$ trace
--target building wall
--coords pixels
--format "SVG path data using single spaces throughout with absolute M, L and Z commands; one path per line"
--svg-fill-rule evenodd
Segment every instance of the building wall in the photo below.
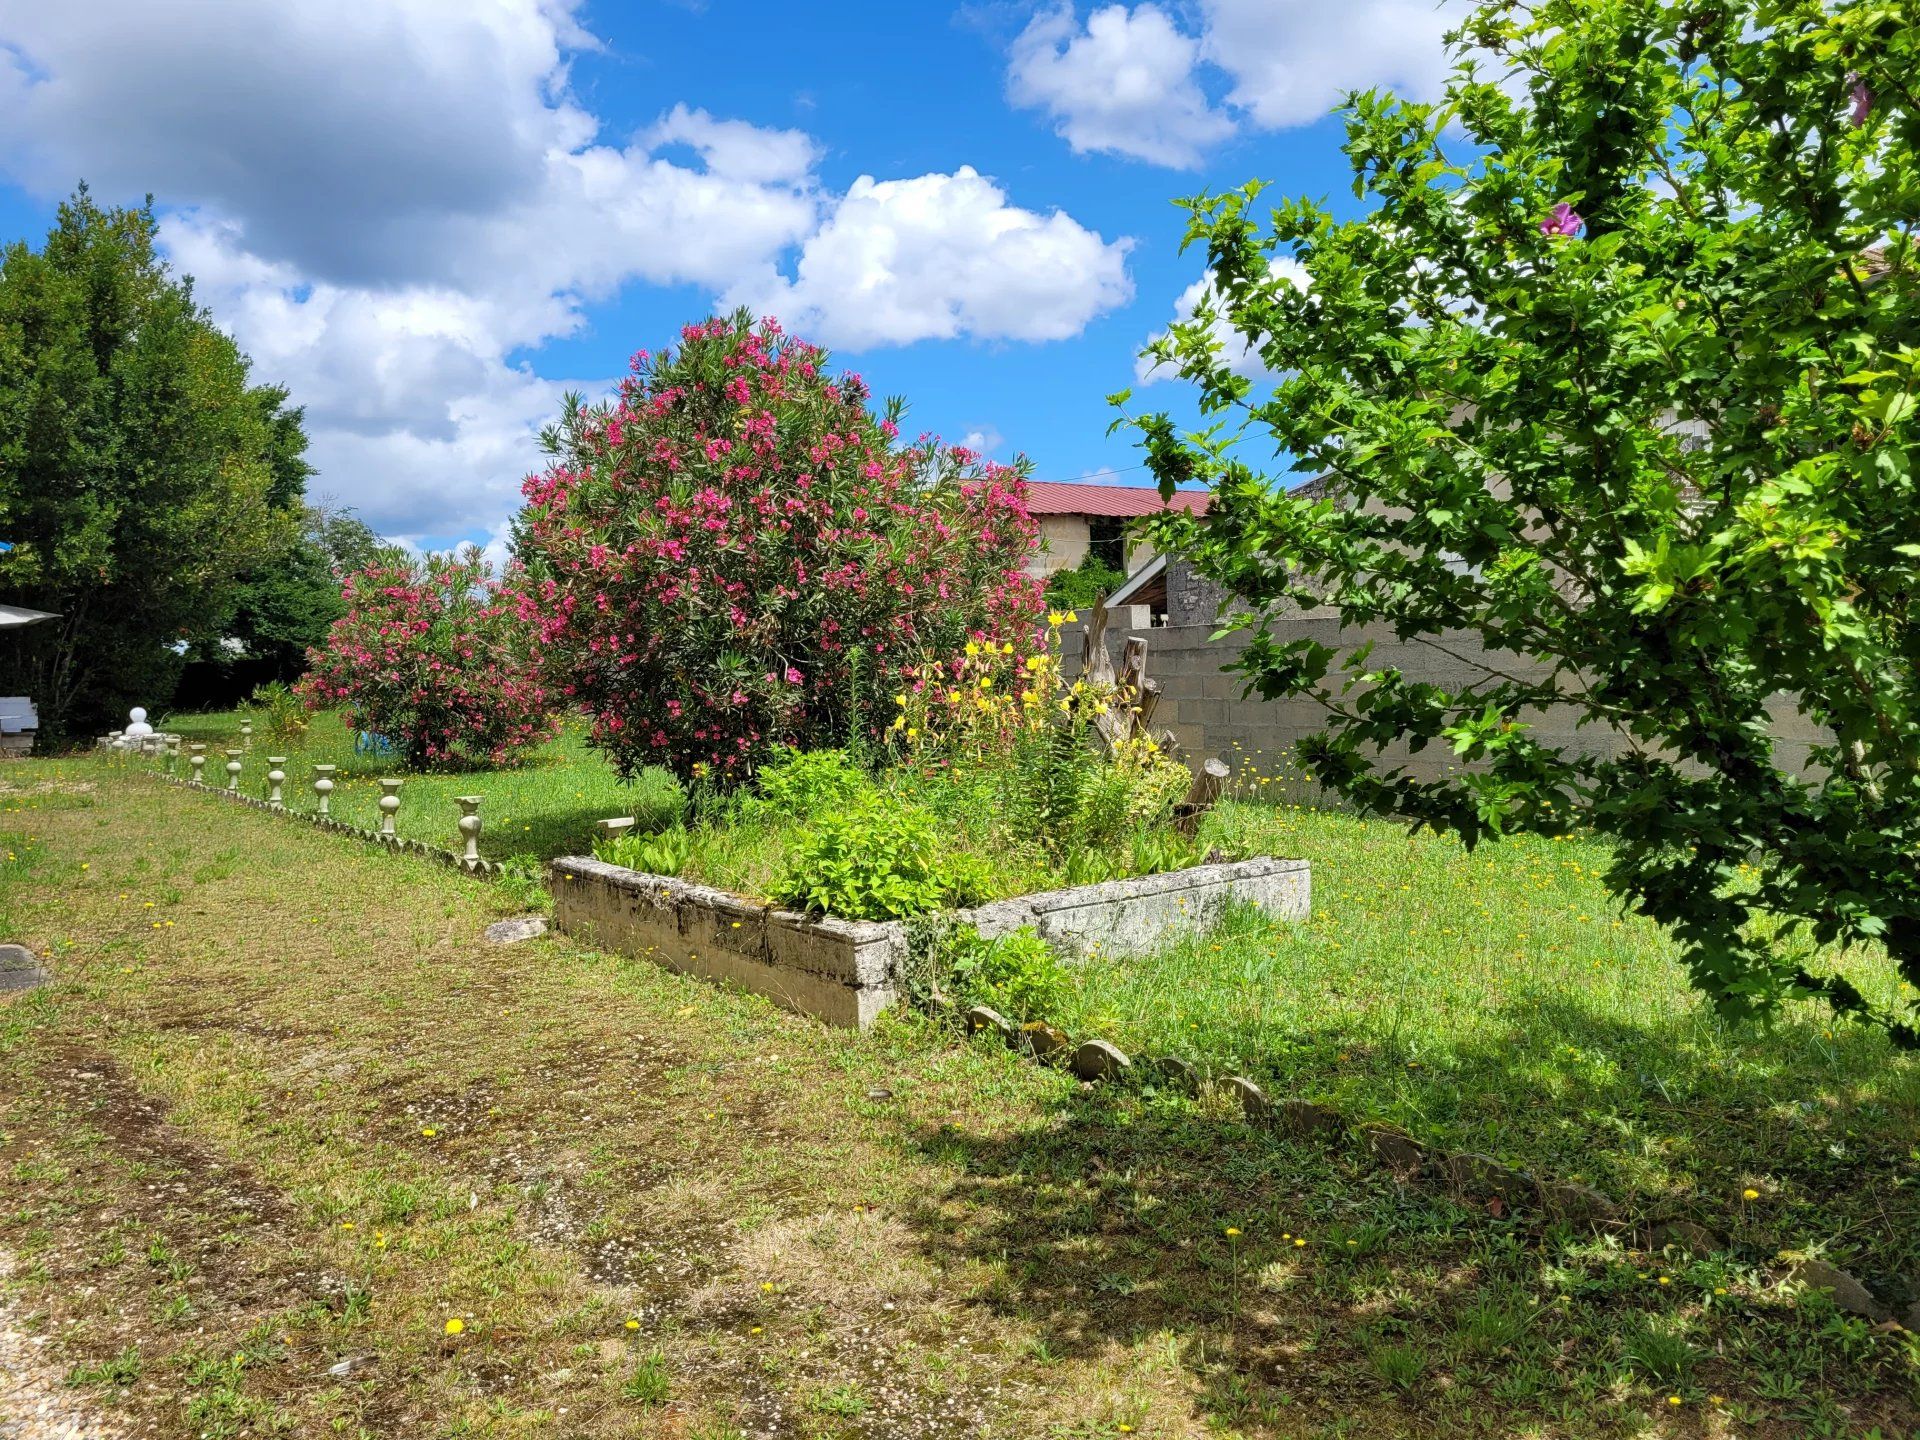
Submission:
M 1028 569 L 1031 574 L 1045 576 L 1058 570 L 1076 568 L 1085 557 L 1089 544 L 1089 527 L 1085 516 L 1048 515 L 1039 517 L 1042 544 L 1029 561 Z
M 1090 543 L 1090 529 L 1088 517 L 1080 515 L 1044 515 L 1039 518 L 1042 546 L 1031 558 L 1027 567 L 1028 573 L 1044 577 L 1058 570 L 1076 568 L 1087 555 Z M 1129 537 L 1126 552 L 1126 572 L 1133 574 L 1156 558 L 1158 552 L 1146 542 Z
M 1212 640 L 1216 626 L 1210 618 L 1205 624 L 1178 624 L 1143 630 L 1109 630 L 1109 643 L 1117 662 L 1127 638 L 1137 635 L 1146 642 L 1146 674 L 1163 688 L 1151 726 L 1173 730 L 1189 760 L 1213 756 L 1226 760 L 1243 781 L 1264 776 L 1287 792 L 1311 795 L 1312 787 L 1298 777 L 1293 748 L 1306 736 L 1325 728 L 1325 712 L 1310 698 L 1270 700 L 1243 697 L 1243 677 L 1223 670 L 1243 651 L 1246 637 L 1237 633 Z M 1313 611 L 1289 619 L 1280 636 L 1307 636 L 1344 652 L 1370 640 L 1374 645 L 1369 665 L 1400 669 L 1411 678 L 1455 688 L 1482 674 L 1474 660 L 1485 653 L 1469 635 L 1443 636 L 1449 654 L 1419 642 L 1397 640 L 1389 627 L 1357 627 L 1342 631 L 1332 611 Z M 1531 719 L 1536 739 L 1569 752 L 1609 755 L 1625 752 L 1625 737 L 1598 724 L 1577 727 L 1574 707 L 1557 707 Z M 1788 770 L 1804 767 L 1810 745 L 1820 743 L 1824 733 L 1784 699 L 1774 707 L 1777 763 Z M 1434 779 L 1457 768 L 1447 747 L 1431 745 L 1417 755 L 1402 750 L 1395 756 L 1417 778 Z M 1069 669 L 1078 670 L 1080 643 L 1077 633 L 1065 645 Z M 1509 673 L 1524 673 L 1525 664 L 1503 654 L 1497 663 Z

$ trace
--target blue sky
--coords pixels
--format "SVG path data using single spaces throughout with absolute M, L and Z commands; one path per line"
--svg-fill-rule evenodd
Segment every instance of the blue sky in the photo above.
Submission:
M 636 348 L 668 344 L 681 322 L 741 301 L 833 346 L 839 364 L 910 400 L 910 426 L 1034 459 L 1036 479 L 1144 478 L 1103 397 L 1136 381 L 1135 355 L 1204 282 L 1198 255 L 1180 255 L 1178 196 L 1262 177 L 1277 188 L 1352 205 L 1331 108 L 1344 88 L 1380 85 L 1431 97 L 1446 69 L 1439 35 L 1459 6 L 1426 0 L 1178 0 L 1132 6 L 1013 3 L 797 5 L 748 0 L 203 0 L 195 5 L 93 0 L 81 7 L 0 0 L 0 238 L 40 239 L 60 198 L 82 177 L 111 202 L 155 195 L 167 253 L 270 378 L 307 406 L 318 493 L 350 502 L 384 533 L 426 544 L 497 536 L 516 503 L 519 478 L 538 461 L 532 434 L 568 387 L 602 391 Z M 1169 381 L 1139 392 L 1142 403 L 1183 410 L 1182 387 Z

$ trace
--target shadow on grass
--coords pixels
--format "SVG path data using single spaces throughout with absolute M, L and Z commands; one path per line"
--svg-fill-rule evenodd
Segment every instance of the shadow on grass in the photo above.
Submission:
M 1920 1347 L 1780 1288 L 1785 1252 L 1824 1250 L 1901 1308 L 1920 1295 L 1920 1150 L 1913 1145 L 1911 1062 L 1820 1075 L 1763 1039 L 1742 1046 L 1737 1067 L 1659 1026 L 1643 1032 L 1566 1001 L 1532 1000 L 1525 1023 L 1412 1080 L 1431 1109 L 1449 1088 L 1483 1097 L 1448 1121 L 1462 1136 L 1496 1113 L 1508 1161 L 1585 1159 L 1576 1173 L 1638 1183 L 1612 1190 L 1634 1219 L 1690 1218 L 1727 1242 L 1714 1254 L 1636 1252 L 1631 1234 L 1576 1233 L 1528 1210 L 1496 1217 L 1428 1181 L 1401 1186 L 1352 1142 L 1325 1148 L 1245 1125 L 1227 1104 L 1100 1088 L 1067 1090 L 1049 1123 L 1008 1134 L 949 1124 L 919 1144 L 965 1177 L 916 1216 L 932 1251 L 1001 1268 L 992 1303 L 1038 1327 L 1050 1352 L 1084 1357 L 1157 1347 L 1167 1374 L 1139 1383 L 1189 1386 L 1212 1423 L 1294 1434 L 1512 1434 L 1531 1419 L 1614 1430 L 1651 1415 L 1677 1434 L 1702 1426 L 1715 1394 L 1760 1420 L 1834 1434 L 1907 1434 L 1919 1419 Z M 1287 1066 L 1298 1093 L 1313 1094 L 1313 1072 L 1299 1061 L 1342 1040 L 1308 1033 Z M 1614 1063 L 1549 1063 L 1565 1047 L 1585 1056 L 1665 1054 L 1658 1071 Z

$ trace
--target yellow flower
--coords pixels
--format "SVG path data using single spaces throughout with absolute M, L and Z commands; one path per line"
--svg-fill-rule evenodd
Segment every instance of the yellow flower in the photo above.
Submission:
M 1001 654 L 1013 654 L 1013 647 L 1010 642 L 1003 642 L 1001 649 Z
M 423 1137 L 432 1138 L 436 1136 L 437 1132 L 434 1127 L 429 1126 L 427 1127 L 422 1127 L 420 1132 Z
M 1677 1395 L 1671 1395 L 1667 1398 L 1670 1406 L 1678 1406 L 1682 1404 L 1682 1398 Z
M 896 705 L 902 707 L 906 706 L 908 702 L 908 696 L 903 692 L 895 694 L 894 699 Z
M 978 656 L 980 652 L 980 647 L 978 643 L 970 640 L 966 644 L 964 648 L 966 655 L 970 657 Z
M 1234 1238 L 1240 1236 L 1242 1232 L 1238 1227 L 1229 1226 L 1225 1228 L 1224 1234 L 1229 1238 Z
M 1071 610 L 1066 613 L 1065 619 L 1066 623 L 1077 623 L 1078 617 L 1076 611 Z
M 445 1323 L 444 1330 L 447 1335 L 456 1336 L 464 1332 L 465 1326 L 464 1321 L 457 1317 L 448 1319 Z
M 634 1318 L 629 1318 L 624 1322 L 626 1330 L 638 1330 L 640 1327 L 640 1322 Z
M 762 1282 L 760 1287 L 763 1293 L 771 1293 L 775 1288 L 772 1282 Z
M 1065 617 L 1060 611 L 1049 611 L 1047 618 L 1047 622 L 1050 627 L 1057 627 L 1065 623 Z
M 1755 1200 L 1759 1198 L 1759 1192 L 1753 1188 L 1746 1188 L 1743 1192 L 1743 1199 L 1750 1201 Z

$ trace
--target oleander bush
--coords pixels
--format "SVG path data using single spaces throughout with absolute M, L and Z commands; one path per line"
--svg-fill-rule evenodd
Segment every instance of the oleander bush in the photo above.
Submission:
M 416 559 L 392 555 L 346 578 L 343 595 L 348 612 L 331 626 L 324 645 L 309 652 L 309 670 L 295 689 L 309 709 L 337 709 L 348 727 L 387 737 L 411 768 L 428 768 L 511 763 L 556 734 L 555 707 L 534 666 L 529 628 L 475 546 Z
M 931 442 L 898 443 L 899 401 L 875 413 L 858 374 L 830 375 L 824 350 L 741 313 L 685 327 L 677 349 L 639 353 L 613 399 L 590 409 L 574 399 L 545 437 L 553 463 L 527 480 L 515 545 L 528 570 L 518 598 L 553 686 L 591 717 L 594 739 L 624 774 L 650 763 L 733 787 L 781 745 L 822 750 L 857 740 L 889 718 L 875 710 L 909 666 L 956 652 L 970 639 L 1030 652 L 1039 641 L 1040 585 L 1022 570 L 1037 541 L 1020 470 Z

